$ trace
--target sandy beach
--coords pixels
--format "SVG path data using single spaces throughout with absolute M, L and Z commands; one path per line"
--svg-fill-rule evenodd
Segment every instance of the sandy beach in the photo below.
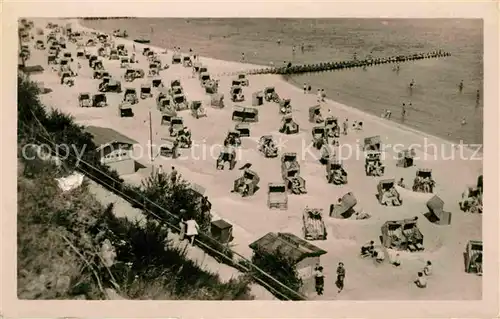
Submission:
M 360 131 L 349 130 L 348 135 L 339 137 L 341 146 L 337 151 L 348 174 L 348 184 L 341 186 L 328 184 L 325 177 L 325 167 L 319 163 L 319 151 L 310 147 L 312 123 L 308 122 L 308 107 L 318 104 L 316 94 L 306 94 L 277 75 L 248 76 L 249 86 L 243 89 L 246 99 L 243 103 L 231 103 L 229 93 L 232 77 L 219 76 L 219 91 L 225 95 L 226 108 L 218 109 L 210 107 L 210 99 L 190 68 L 174 64 L 160 74 L 163 82 L 180 79 L 188 101 L 199 100 L 205 104 L 207 117 L 195 119 L 189 110 L 178 112 L 192 132 L 193 148 L 181 151 L 183 157 L 172 160 L 157 155 L 158 147 L 153 147 L 154 159 L 149 159 L 149 111 L 152 117 L 153 145 L 161 145 L 161 137 L 166 128 L 160 124 L 161 116 L 156 107 L 156 89 L 153 98 L 141 100 L 134 107 L 134 118 L 121 118 L 117 113 L 123 94 L 106 93 L 109 106 L 102 108 L 83 108 L 78 106 L 78 94 L 82 92 L 96 93 L 100 80 L 92 79 L 92 72 L 86 60 L 76 58 L 76 45 L 68 42 L 67 49 L 75 56 L 74 68 L 78 73 L 73 87 L 62 86 L 57 74 L 47 64 L 47 51 L 33 49 L 28 65 L 42 65 L 46 70 L 41 74 L 31 76 L 33 80 L 42 82 L 54 91 L 41 97 L 44 104 L 73 115 L 77 123 L 111 128 L 137 141 L 136 154 L 139 162 L 147 167 L 123 178 L 128 182 L 139 184 L 151 171 L 151 166 L 163 166 L 167 172 L 173 165 L 185 179 L 205 187 L 214 213 L 234 225 L 232 248 L 249 259 L 252 252 L 248 245 L 269 232 L 290 232 L 302 237 L 302 212 L 306 206 L 324 209 L 327 214 L 330 204 L 348 192 L 353 192 L 357 199 L 356 209 L 362 209 L 372 217 L 365 220 L 325 218 L 329 239 L 311 242 L 328 253 L 320 258 L 326 278 L 325 291 L 323 296 L 310 295 L 310 299 L 375 300 L 468 300 L 481 298 L 482 277 L 465 273 L 463 253 L 468 240 L 482 240 L 482 215 L 461 212 L 458 205 L 466 185 L 475 184 L 478 176 L 482 174 L 482 158 L 474 146 L 456 146 L 440 138 L 425 134 L 363 112 L 328 99 L 320 103 L 323 116 L 336 116 L 341 123 L 347 118 L 349 122 L 362 121 L 364 129 Z M 233 105 L 251 106 L 252 93 L 273 85 L 279 95 L 291 99 L 294 120 L 300 125 L 299 135 L 284 135 L 278 132 L 281 116 L 275 103 L 267 102 L 258 107 L 260 121 L 251 125 L 250 137 L 242 139 L 242 145 L 238 150 L 236 168 L 251 162 L 252 168 L 260 177 L 260 190 L 252 196 L 244 198 L 231 192 L 234 180 L 241 176 L 241 170 L 217 170 L 215 163 L 225 136 L 236 125 L 231 119 Z M 377 264 L 371 259 L 362 259 L 359 255 L 359 247 L 371 239 L 378 243 L 381 227 L 386 221 L 410 218 L 418 216 L 418 225 L 424 237 L 425 250 L 421 252 L 401 252 L 402 266 L 396 269 L 388 263 Z M 288 207 L 287 211 L 271 210 L 267 207 L 267 183 L 282 182 L 279 158 L 283 152 L 297 152 L 301 170 L 301 175 L 306 181 L 307 195 L 288 195 Z M 432 169 L 432 175 L 437 184 L 433 192 L 445 202 L 444 209 L 452 213 L 451 225 L 437 225 L 430 222 L 423 214 L 427 212 L 426 202 L 434 195 L 412 192 L 411 187 L 418 167 Z M 365 137 L 380 135 L 384 150 L 385 173 L 383 177 L 366 177 L 364 166 L 365 162 L 360 146 Z M 398 188 L 404 204 L 398 207 L 382 206 L 375 197 L 378 181 L 389 178 L 404 179 L 409 189 Z M 199 61 L 214 75 L 251 69 L 259 66 L 201 57 Z M 125 84 L 119 62 L 103 58 L 104 68 L 125 87 L 133 87 L 138 91 L 148 77 Z M 273 135 L 279 147 L 279 156 L 274 159 L 265 158 L 257 149 L 259 137 L 267 134 Z M 412 281 L 428 259 L 434 264 L 434 272 L 426 289 L 416 288 Z M 145 45 L 114 37 L 115 44 L 124 44 L 130 53 L 134 46 L 139 63 L 135 66 L 147 71 L 148 61 L 141 53 Z M 398 151 L 411 146 L 416 150 L 415 166 L 407 168 L 396 167 Z M 347 271 L 344 291 L 338 293 L 334 284 L 336 266 L 342 260 Z M 171 64 L 172 50 L 160 55 L 163 63 Z M 94 31 L 80 25 L 77 20 L 72 20 L 73 30 Z M 36 19 L 35 27 L 44 27 L 48 20 Z M 151 47 L 156 53 L 164 52 L 165 48 Z M 78 60 L 83 67 L 79 70 L 75 67 Z M 57 22 L 65 25 L 68 20 Z

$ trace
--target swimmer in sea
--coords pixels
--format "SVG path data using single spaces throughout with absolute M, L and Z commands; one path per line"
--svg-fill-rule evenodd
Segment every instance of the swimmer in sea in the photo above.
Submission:
M 413 79 L 412 79 L 409 85 L 410 89 L 414 89 L 413 88 L 415 84 L 415 80 Z
M 386 111 L 385 117 L 388 119 L 390 119 L 392 114 L 392 113 L 388 108 Z
M 466 125 L 467 124 L 466 119 L 464 116 L 461 121 L 461 125 Z

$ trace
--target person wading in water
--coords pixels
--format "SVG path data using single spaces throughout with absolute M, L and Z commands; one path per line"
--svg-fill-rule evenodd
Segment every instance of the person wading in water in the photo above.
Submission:
M 409 87 L 409 92 L 410 96 L 412 95 L 414 86 L 415 86 L 415 82 L 413 78 L 409 84 L 408 89 Z
M 458 86 L 460 94 L 461 93 L 462 93 L 464 86 L 463 80 L 462 79 Z

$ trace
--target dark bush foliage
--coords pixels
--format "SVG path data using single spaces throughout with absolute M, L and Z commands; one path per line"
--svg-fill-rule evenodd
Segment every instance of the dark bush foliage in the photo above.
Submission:
M 209 214 L 201 218 L 192 198 L 183 193 L 188 185 L 184 180 L 175 185 L 164 184 L 163 177 L 153 175 L 144 189 L 125 185 L 116 173 L 100 163 L 90 136 L 84 132 L 82 127 L 74 123 L 71 117 L 57 111 L 47 111 L 38 99 L 36 85 L 23 76 L 18 76 L 18 148 L 19 154 L 28 143 L 52 140 L 61 144 L 74 144 L 76 149 L 85 146 L 84 160 L 88 164 L 69 160 L 60 166 L 35 158 L 31 160 L 19 155 L 18 184 L 18 294 L 21 299 L 71 299 L 83 296 L 88 299 L 102 299 L 104 295 L 103 288 L 113 288 L 123 296 L 134 299 L 197 299 L 218 300 L 253 299 L 249 292 L 249 281 L 245 276 L 223 283 L 217 275 L 206 272 L 185 256 L 184 252 L 167 240 L 169 229 L 155 219 L 148 220 L 145 225 L 118 218 L 113 213 L 113 206 L 102 207 L 88 191 L 85 184 L 75 190 L 62 193 L 54 179 L 75 170 L 82 169 L 94 180 L 123 192 L 134 200 L 144 204 L 142 195 L 151 196 L 166 194 L 164 202 L 158 203 L 177 212 L 183 207 L 206 229 L 210 219 Z M 108 239 L 117 255 L 111 266 L 105 266 L 100 246 Z M 162 219 L 167 217 L 163 210 L 156 209 Z M 177 218 L 169 216 L 171 223 Z

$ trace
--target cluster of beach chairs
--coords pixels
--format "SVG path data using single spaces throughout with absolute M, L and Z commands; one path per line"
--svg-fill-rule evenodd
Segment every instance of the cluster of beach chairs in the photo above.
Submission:
M 193 101 L 189 105 L 179 80 L 172 80 L 166 89 L 159 77 L 160 70 L 166 70 L 154 53 L 145 48 L 143 55 L 147 57 L 150 64 L 151 85 L 141 85 L 140 99 L 153 98 L 152 87 L 158 89 L 156 104 L 162 115 L 161 124 L 169 127 L 169 136 L 164 139 L 171 142 L 171 147 L 165 146 L 163 154 L 176 158 L 177 148 L 190 148 L 192 135 L 177 112 L 190 109 L 192 116 L 198 119 L 207 116 L 202 101 Z M 235 107 L 232 114 L 233 121 L 238 122 L 225 138 L 224 147 L 216 163 L 216 169 L 223 169 L 226 163 L 232 171 L 237 163 L 235 149 L 241 145 L 241 138 L 250 136 L 250 123 L 259 122 L 258 107 L 266 102 L 277 104 L 282 121 L 279 131 L 284 134 L 299 134 L 299 127 L 292 117 L 292 105 L 290 99 L 280 98 L 272 86 L 252 94 L 252 107 Z M 236 103 L 245 102 L 244 88 L 250 85 L 247 74 L 292 74 L 368 66 L 450 56 L 450 53 L 439 50 L 428 53 L 421 53 L 380 58 L 259 69 L 235 73 L 236 77 L 232 79 L 229 95 L 231 101 Z M 323 117 L 320 104 L 309 108 L 309 121 L 312 125 L 311 134 L 314 145 L 322 154 L 320 163 L 326 167 L 326 182 L 341 186 L 347 184 L 347 173 L 343 165 L 328 148 L 330 144 L 338 146 L 341 130 L 338 118 L 333 116 Z M 65 42 L 55 36 L 62 34 L 76 44 L 82 41 L 84 36 L 89 35 L 96 40 L 96 44 L 87 43 L 85 47 L 95 46 L 99 42 L 103 48 L 109 47 L 110 52 L 116 52 L 117 59 L 129 57 L 124 45 L 115 46 L 111 39 L 95 33 L 76 32 L 68 25 L 64 28 L 50 24 L 51 34 L 47 35 L 46 43 L 49 49 L 54 47 L 54 64 L 58 65 L 62 84 L 67 84 L 67 79 L 75 76 L 69 66 L 74 57 L 58 44 Z M 300 168 L 296 153 L 287 152 L 280 155 L 282 180 L 267 184 L 267 204 L 268 208 L 288 209 L 288 194 L 307 194 L 306 181 L 300 175 Z M 418 229 L 416 220 L 403 222 L 387 222 L 382 230 L 384 237 L 383 245 L 389 248 L 400 247 L 414 251 L 423 250 L 423 236 Z M 104 80 L 96 95 L 84 92 L 79 95 L 79 106 L 108 106 L 105 92 L 122 93 L 121 82 L 113 80 L 105 70 L 100 57 L 83 52 L 77 59 L 87 58 L 95 77 Z M 193 70 L 193 77 L 198 77 L 200 84 L 211 97 L 211 105 L 215 108 L 224 108 L 224 95 L 219 92 L 219 81 L 214 79 L 205 66 L 189 59 L 182 59 L 174 54 L 175 62 Z M 365 169 L 367 176 L 382 177 L 385 171 L 381 159 L 382 145 L 379 135 L 365 138 L 362 148 L 366 152 Z M 323 208 L 306 208 L 303 214 L 303 236 L 309 240 L 325 240 L 328 235 L 323 220 Z M 369 218 L 368 214 L 354 210 L 357 200 L 352 192 L 348 192 L 330 207 L 329 217 L 340 218 L 349 218 L 354 214 L 359 219 Z M 259 188 L 260 176 L 248 167 L 243 167 L 242 175 L 234 181 L 232 192 L 244 197 L 253 195 Z M 383 179 L 378 182 L 377 197 L 381 205 L 401 206 L 403 202 L 394 179 Z M 460 207 L 467 212 L 482 212 L 482 178 L 481 183 L 465 192 Z M 412 190 L 421 193 L 433 193 L 435 185 L 430 169 L 418 169 Z M 279 151 L 272 135 L 263 135 L 259 141 L 259 150 L 265 158 L 277 158 Z M 121 116 L 133 116 L 131 105 L 139 103 L 138 95 L 134 88 L 125 88 L 123 103 L 119 107 Z M 20 53 L 26 61 L 31 56 L 27 44 L 34 38 L 30 36 L 33 24 L 25 21 L 19 31 L 23 46 Z M 410 149 L 399 153 L 398 167 L 412 167 L 415 155 Z M 124 76 L 126 83 L 145 76 L 145 71 L 138 72 L 127 65 Z M 442 209 L 443 204 L 436 198 L 429 209 L 437 216 L 449 216 Z M 410 229 L 415 232 L 396 236 L 398 231 L 404 232 Z M 40 40 L 34 47 L 41 47 L 44 43 Z M 406 238 L 404 244 L 398 245 L 401 238 Z

